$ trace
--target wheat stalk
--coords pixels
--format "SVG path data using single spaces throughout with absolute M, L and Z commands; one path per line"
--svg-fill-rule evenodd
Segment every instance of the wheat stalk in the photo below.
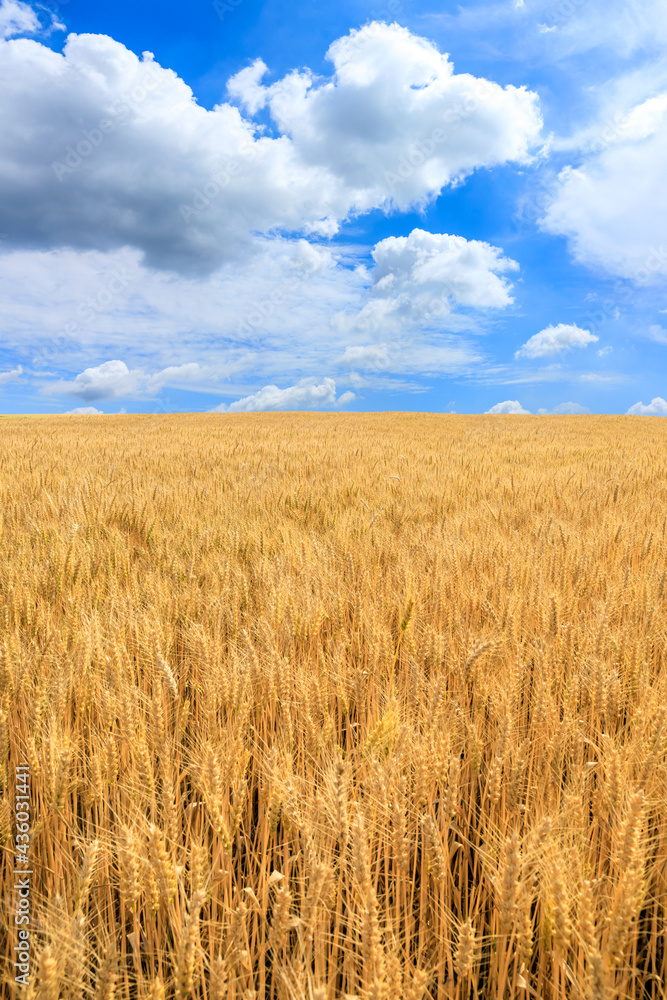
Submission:
M 10 858 L 1 875 L 4 897 L 18 907 L 18 802 L 28 804 L 35 973 L 26 997 L 229 1000 L 422 1000 L 506 997 L 660 1000 L 667 893 L 664 876 L 665 651 L 667 538 L 661 495 L 659 428 L 623 417 L 546 418 L 529 430 L 525 419 L 425 414 L 266 413 L 107 417 L 102 421 L 4 419 L 0 467 L 0 839 Z M 18 927 L 9 920 L 6 958 L 18 944 Z M 30 768 L 26 792 L 19 793 L 21 765 Z

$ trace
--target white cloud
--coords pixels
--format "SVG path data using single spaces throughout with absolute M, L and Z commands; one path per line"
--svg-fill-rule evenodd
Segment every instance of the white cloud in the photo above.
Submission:
M 644 101 L 618 119 L 616 126 L 589 128 L 585 135 L 596 151 L 585 157 L 583 162 L 577 169 L 569 166 L 560 173 L 553 199 L 540 223 L 547 232 L 567 236 L 572 254 L 580 262 L 642 285 L 646 285 L 667 274 L 667 251 L 663 221 L 667 214 L 667 187 L 663 181 L 667 171 L 667 92 Z
M 266 103 L 281 132 L 290 136 L 306 163 L 326 167 L 349 191 L 355 191 L 355 208 L 360 211 L 381 203 L 388 197 L 402 209 L 434 196 L 444 186 L 471 173 L 475 168 L 513 161 L 527 163 L 542 126 L 535 94 L 522 87 L 502 86 L 465 74 L 455 74 L 447 55 L 440 53 L 433 43 L 396 24 L 374 22 L 335 41 L 326 55 L 335 68 L 333 80 L 317 82 L 310 71 L 294 72 L 264 89 L 259 82 L 267 69 L 260 60 L 230 80 L 229 89 L 252 113 Z
M 371 387 L 424 392 L 424 385 L 370 375 L 367 373 L 390 372 L 408 374 L 461 374 L 480 364 L 483 358 L 476 348 L 464 341 L 443 335 L 429 337 L 416 332 L 407 337 L 398 337 L 395 342 L 347 346 L 335 362 L 343 369 L 354 369 L 348 377 L 355 387 Z
M 620 384 L 629 380 L 627 375 L 617 374 L 604 375 L 599 373 L 583 373 L 577 376 L 580 381 L 595 383 L 616 383 Z
M 560 55 L 573 55 L 597 49 L 605 53 L 610 49 L 626 58 L 641 49 L 658 47 L 667 40 L 667 16 L 663 0 L 584 0 L 567 0 L 561 3 L 550 0 L 537 0 L 537 8 L 548 11 L 547 22 L 558 28 L 559 40 L 553 44 Z
M 667 17 L 663 0 L 531 0 L 530 4 L 515 2 L 512 9 L 494 2 L 486 5 L 467 5 L 463 13 L 463 20 L 467 27 L 483 31 L 491 26 L 498 32 L 503 23 L 513 22 L 513 44 L 508 37 L 505 41 L 505 48 L 517 56 L 540 54 L 543 60 L 553 61 L 598 50 L 594 58 L 620 55 L 627 58 L 640 49 L 658 49 L 667 39 Z M 546 33 L 548 43 L 539 43 Z
M 515 354 L 516 358 L 523 357 L 536 358 L 554 354 L 564 350 L 580 347 L 584 347 L 591 343 L 600 340 L 597 336 L 575 325 L 561 324 L 555 326 L 551 325 L 529 339 Z
M 598 357 L 603 357 L 613 352 L 613 348 L 608 345 L 600 349 L 596 352 Z
M 536 367 L 521 368 L 516 366 L 486 364 L 480 364 L 475 372 L 470 376 L 469 381 L 474 384 L 485 385 L 529 385 L 547 382 L 577 382 L 611 384 L 619 385 L 633 381 L 633 378 L 626 373 L 606 373 L 578 371 L 574 372 L 561 364 L 553 364 Z
M 345 351 L 339 361 L 342 365 L 354 367 L 378 369 L 388 368 L 390 364 L 390 356 L 386 342 L 375 345 L 353 345 L 346 347 Z
M 667 92 L 648 99 L 634 107 L 630 111 L 619 123 L 619 141 L 635 141 L 650 137 L 660 130 L 664 130 L 667 119 Z
M 126 249 L 107 253 L 64 250 L 53 252 L 21 251 L 0 255 L 0 292 L 3 314 L 3 343 L 17 351 L 34 350 L 34 360 L 50 363 L 64 355 L 83 362 L 80 371 L 103 353 L 108 357 L 142 356 L 142 363 L 157 367 L 164 355 L 164 344 L 168 342 L 174 365 L 214 354 L 219 363 L 229 365 L 259 336 L 272 335 L 264 349 L 288 349 L 314 343 L 313 330 L 328 331 L 331 315 L 344 308 L 361 308 L 366 280 L 347 266 L 347 248 L 339 247 L 337 254 L 302 240 L 259 240 L 252 255 L 241 257 L 202 279 L 143 268 L 138 251 Z
M 491 414 L 529 414 L 530 412 L 522 407 L 519 401 L 506 400 L 491 407 L 486 413 Z
M 6 372 L 0 372 L 0 387 L 19 378 L 23 372 L 23 369 L 20 365 L 16 368 Z
M 227 91 L 231 98 L 238 100 L 250 115 L 254 115 L 267 103 L 267 88 L 261 83 L 262 79 L 268 71 L 268 67 L 260 57 L 251 64 L 230 78 L 227 85 Z
M 37 33 L 40 29 L 40 23 L 34 10 L 26 3 L 18 2 L 18 0 L 3 0 L 0 4 L 0 38 L 6 39 L 16 35 L 27 33 Z
M 649 326 L 647 333 L 648 338 L 657 343 L 667 345 L 667 329 L 657 324 Z
M 105 412 L 91 406 L 86 407 L 79 407 L 66 412 L 65 415 L 100 415 Z
M 47 384 L 42 391 L 49 394 L 55 393 L 76 396 L 86 401 L 127 397 L 132 398 L 139 398 L 156 395 L 165 385 L 182 385 L 194 381 L 201 380 L 204 370 L 198 363 L 190 363 L 178 366 L 169 366 L 150 376 L 141 369 L 130 369 L 122 360 L 111 360 L 94 367 L 87 368 L 70 382 L 63 380 Z
M 121 359 L 136 375 L 131 391 L 148 391 L 147 374 L 162 371 L 165 343 L 170 345 L 170 360 L 184 384 L 188 364 L 198 363 L 186 380 L 189 388 L 219 392 L 221 384 L 246 372 L 253 381 L 238 385 L 240 396 L 254 392 L 258 386 L 315 375 L 335 364 L 345 384 L 351 369 L 409 373 L 463 373 L 484 362 L 480 346 L 459 335 L 481 322 L 474 309 L 501 307 L 512 300 L 504 274 L 517 268 L 499 250 L 481 242 L 416 230 L 406 238 L 378 243 L 372 267 L 356 266 L 359 249 L 339 245 L 334 250 L 301 240 L 257 239 L 253 252 L 200 279 L 142 267 L 139 251 L 18 251 L 0 256 L 0 294 L 3 304 L 3 341 L 23 360 L 24 355 L 38 371 L 58 365 L 62 382 L 55 389 L 69 392 L 74 375 L 99 366 L 100 358 Z
M 599 106 L 593 120 L 570 135 L 549 137 L 550 148 L 555 151 L 576 151 L 588 154 L 597 154 L 614 145 L 633 143 L 651 136 L 664 126 L 667 115 L 667 93 L 643 100 L 640 104 L 633 103 L 647 84 L 642 75 L 636 72 L 627 77 L 621 77 L 598 95 Z M 651 90 L 656 85 L 654 80 L 648 84 Z
M 503 86 L 454 72 L 451 62 L 433 44 L 396 25 L 374 23 L 335 41 L 328 52 L 335 69 L 332 78 L 315 80 L 310 72 L 292 73 L 268 88 L 260 88 L 261 64 L 233 78 L 230 89 L 255 109 L 263 98 L 282 134 L 272 139 L 228 102 L 208 111 L 196 104 L 190 89 L 173 71 L 161 67 L 148 52 L 140 60 L 120 43 L 102 35 L 69 35 L 62 54 L 26 38 L 0 42 L 0 129 L 4 138 L 0 167 L 0 228 L 7 236 L 7 247 L 98 249 L 139 248 L 150 266 L 203 274 L 253 248 L 253 234 L 279 230 L 333 234 L 344 217 L 375 208 L 421 204 L 477 168 L 511 162 L 527 163 L 542 126 L 535 94 L 522 88 Z
M 496 272 L 518 271 L 519 263 L 501 255 L 503 251 L 484 242 L 446 234 L 434 234 L 415 228 L 408 237 L 389 237 L 379 242 L 372 253 L 377 267 L 374 272 L 372 292 L 379 297 L 396 299 L 405 293 L 422 293 L 440 301 L 444 299 L 475 308 L 501 308 L 513 302 L 509 294 L 509 283 Z
M 585 407 L 573 402 L 568 402 L 557 405 L 550 412 L 548 409 L 542 408 L 537 411 L 539 415 L 590 415 L 592 411 Z
M 30 5 L 19 0 L 0 0 L 0 39 L 5 39 L 24 34 L 49 34 L 55 30 L 65 30 L 65 27 L 52 12 L 49 26 L 43 26 L 36 12 Z
M 210 412 L 224 413 L 315 409 L 325 409 L 346 404 L 355 398 L 355 394 L 349 391 L 336 398 L 336 385 L 333 379 L 325 378 L 321 384 L 300 384 L 281 389 L 274 385 L 268 385 L 255 393 L 229 404 L 221 404 Z
M 453 312 L 458 307 L 478 309 L 502 308 L 512 303 L 511 285 L 503 274 L 518 270 L 519 264 L 503 255 L 502 250 L 483 242 L 446 234 L 436 234 L 415 228 L 408 237 L 388 237 L 377 244 L 372 253 L 375 266 L 370 275 L 369 299 L 357 315 L 338 318 L 338 322 L 352 331 L 368 333 L 406 330 L 427 327 L 446 328 L 451 325 Z
M 119 360 L 112 360 L 103 363 L 96 367 L 87 368 L 70 383 L 62 382 L 50 386 L 51 391 L 60 392 L 79 397 L 85 400 L 93 400 L 137 395 L 139 387 L 140 372 L 130 371 L 125 363 Z
M 375 392 L 404 393 L 423 393 L 429 390 L 429 386 L 409 380 L 393 378 L 388 376 L 361 374 L 355 371 L 350 374 L 349 380 L 355 389 L 368 389 Z
M 556 406 L 552 411 L 553 414 L 591 414 L 591 410 L 575 402 L 566 402 Z
M 632 415 L 648 415 L 667 416 L 667 401 L 661 397 L 654 397 L 648 405 L 638 402 L 628 409 L 627 414 Z
M 336 406 L 338 407 L 343 406 L 350 402 L 356 398 L 356 394 L 351 391 L 345 391 L 336 401 Z

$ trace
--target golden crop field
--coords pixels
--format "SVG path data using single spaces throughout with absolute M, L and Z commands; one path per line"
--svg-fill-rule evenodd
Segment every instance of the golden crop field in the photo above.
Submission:
M 250 1000 L 426 1000 L 482 998 L 665 998 L 667 888 L 667 421 L 648 417 L 267 413 L 262 414 L 11 418 L 0 424 L 0 718 L 3 978 L 7 997 Z M 29 852 L 21 855 L 16 834 L 16 766 L 29 776 Z M 29 912 L 30 984 L 15 986 L 18 906 Z M 29 910 L 18 902 L 15 870 L 27 860 L 31 868 Z

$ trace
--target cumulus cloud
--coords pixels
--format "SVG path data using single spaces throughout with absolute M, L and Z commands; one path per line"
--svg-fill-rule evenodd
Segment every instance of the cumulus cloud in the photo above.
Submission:
M 456 74 L 448 56 L 439 52 L 433 43 L 396 24 L 374 22 L 333 42 L 326 56 L 335 68 L 330 81 L 317 82 L 310 71 L 294 72 L 270 86 L 261 88 L 260 81 L 267 68 L 260 60 L 230 80 L 229 90 L 252 114 L 265 104 L 283 134 L 290 136 L 304 161 L 314 166 L 326 166 L 347 189 L 356 191 L 355 210 L 367 209 L 389 198 L 403 209 L 436 195 L 442 187 L 471 173 L 475 168 L 513 161 L 526 163 L 542 127 L 535 94 L 522 87 L 504 87 L 468 74 Z
M 325 378 L 321 384 L 300 384 L 281 389 L 274 385 L 268 385 L 255 393 L 229 404 L 221 404 L 210 412 L 225 413 L 314 409 L 325 409 L 344 405 L 355 399 L 355 394 L 349 391 L 336 398 L 336 385 L 333 379 Z
M 627 410 L 627 414 L 632 415 L 646 415 L 667 416 L 667 401 L 661 397 L 654 397 L 648 405 L 641 402 L 636 403 Z
M 519 401 L 507 400 L 496 404 L 489 409 L 486 413 L 491 414 L 530 414 L 530 412 L 522 407 Z
M 103 411 L 91 406 L 86 407 L 79 407 L 66 412 L 65 415 L 100 415 L 105 412 Z
M 257 58 L 254 62 L 230 78 L 227 84 L 227 91 L 232 99 L 237 99 L 250 115 L 254 115 L 267 104 L 268 89 L 260 82 L 268 71 L 268 67 L 261 58 Z
M 663 220 L 667 214 L 667 188 L 663 181 L 667 170 L 667 92 L 636 105 L 619 123 L 617 128 L 595 130 L 603 148 L 585 157 L 583 163 L 576 168 L 568 166 L 560 173 L 553 199 L 541 221 L 542 227 L 549 232 L 567 237 L 574 257 L 582 263 L 644 286 L 667 274 L 667 250 Z
M 502 251 L 486 243 L 457 236 L 431 233 L 415 228 L 408 237 L 389 237 L 379 242 L 372 253 L 376 266 L 373 277 L 373 293 L 379 297 L 397 299 L 404 293 L 418 291 L 440 300 L 450 298 L 462 305 L 478 308 L 506 306 L 513 301 L 509 294 L 509 284 L 496 272 L 516 271 L 520 268 L 517 262 L 502 256 Z
M 0 372 L 0 387 L 19 378 L 23 372 L 23 369 L 20 365 L 16 368 L 6 372 Z
M 79 397 L 85 401 L 128 397 L 137 398 L 155 396 L 165 385 L 182 385 L 202 378 L 204 371 L 198 363 L 190 363 L 177 366 L 169 366 L 150 376 L 141 369 L 130 369 L 122 360 L 111 360 L 94 367 L 89 367 L 79 374 L 71 381 L 61 380 L 47 385 L 42 391 L 49 394 L 55 393 Z
M 551 325 L 529 339 L 515 354 L 515 358 L 524 357 L 535 358 L 555 354 L 561 351 L 585 346 L 600 339 L 597 336 L 575 325 L 561 324 L 555 326 Z
M 0 226 L 10 247 L 100 249 L 138 247 L 149 266 L 203 274 L 253 248 L 253 234 L 280 230 L 331 235 L 346 216 L 379 207 L 419 205 L 477 168 L 528 160 L 542 126 L 535 93 L 455 73 L 452 64 L 433 44 L 396 25 L 373 23 L 336 41 L 328 51 L 335 73 L 317 81 L 309 71 L 291 73 L 268 88 L 261 88 L 262 64 L 238 74 L 230 83 L 231 93 L 254 111 L 264 102 L 282 134 L 271 137 L 229 102 L 208 110 L 198 106 L 189 87 L 172 71 L 161 67 L 148 52 L 140 59 L 114 39 L 99 35 L 70 35 L 61 54 L 27 38 L 0 42 L 0 129 L 4 137 L 0 171 Z
M 417 327 L 441 326 L 457 307 L 480 309 L 502 308 L 512 303 L 511 285 L 503 274 L 519 270 L 519 264 L 503 255 L 502 250 L 484 242 L 446 234 L 431 233 L 415 228 L 407 237 L 388 237 L 377 244 L 372 253 L 374 265 L 370 275 L 369 300 L 358 314 L 345 320 L 350 329 L 360 332 L 384 331 Z
M 125 363 L 119 360 L 113 360 L 102 363 L 98 366 L 85 369 L 82 373 L 78 374 L 71 383 L 64 382 L 56 383 L 50 387 L 52 392 L 60 392 L 79 397 L 85 400 L 93 400 L 137 395 L 139 391 L 140 371 L 131 371 Z

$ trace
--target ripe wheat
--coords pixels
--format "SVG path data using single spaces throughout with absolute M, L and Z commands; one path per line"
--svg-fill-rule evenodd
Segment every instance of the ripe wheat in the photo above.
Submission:
M 667 621 L 665 420 L 628 417 L 519 417 L 394 414 L 249 414 L 4 419 L 0 460 L 0 823 L 3 901 L 12 901 L 14 767 L 29 763 L 31 786 L 31 985 L 25 996 L 57 1000 L 345 1000 L 457 1000 L 511 998 L 664 998 L 667 837 Z M 16 927 L 9 918 L 0 936 L 3 982 L 12 982 Z

